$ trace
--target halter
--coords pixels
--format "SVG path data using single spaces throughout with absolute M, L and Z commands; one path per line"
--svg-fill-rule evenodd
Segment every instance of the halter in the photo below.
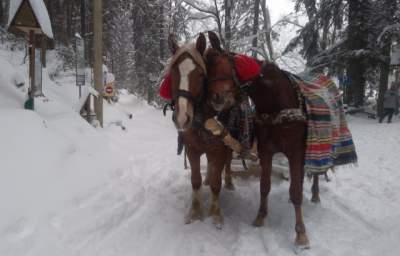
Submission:
M 206 76 L 205 74 L 204 81 L 203 86 L 200 96 L 196 98 L 188 91 L 178 89 L 176 95 L 172 98 L 171 102 L 165 104 L 163 110 L 164 117 L 168 108 L 174 111 L 176 103 L 179 97 L 187 99 L 193 106 L 195 114 L 199 108 L 200 108 L 206 94 L 207 85 Z M 206 75 L 207 71 L 202 56 L 197 51 L 194 44 L 191 44 L 181 47 L 171 60 L 169 70 L 172 65 L 176 62 L 181 55 L 187 53 L 193 59 L 194 63 L 201 67 Z
M 234 84 L 239 90 L 242 95 L 248 95 L 248 90 L 252 81 L 252 80 L 242 83 L 241 83 L 237 73 L 234 57 L 234 55 L 230 53 L 229 53 L 227 54 L 229 63 L 232 71 L 232 76 L 222 75 L 208 80 L 209 85 L 210 84 L 217 81 L 224 81 L 231 80 L 235 83 Z

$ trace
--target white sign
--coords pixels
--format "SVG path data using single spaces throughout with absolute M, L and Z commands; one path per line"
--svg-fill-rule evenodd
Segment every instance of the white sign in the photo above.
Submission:
M 79 39 L 77 36 L 76 41 L 76 84 L 77 86 L 81 86 L 85 85 L 85 54 L 84 41 L 83 39 L 79 37 Z
M 41 96 L 43 95 L 42 84 L 42 72 L 41 53 L 41 49 L 36 49 L 35 58 L 35 96 Z
M 396 45 L 392 47 L 391 60 L 390 65 L 400 65 L 400 45 Z

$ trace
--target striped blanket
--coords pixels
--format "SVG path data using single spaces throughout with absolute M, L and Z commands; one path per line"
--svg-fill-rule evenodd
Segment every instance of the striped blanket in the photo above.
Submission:
M 320 75 L 308 81 L 297 81 L 301 93 L 304 97 L 308 119 L 307 138 L 307 145 L 305 159 L 305 170 L 309 173 L 321 173 L 332 167 L 341 165 L 357 163 L 357 156 L 351 134 L 348 128 L 343 109 L 341 98 L 338 90 L 334 82 L 324 75 Z

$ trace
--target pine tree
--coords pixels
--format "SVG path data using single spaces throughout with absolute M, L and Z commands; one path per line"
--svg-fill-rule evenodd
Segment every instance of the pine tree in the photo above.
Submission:
M 0 0 L 0 27 L 4 26 L 5 24 L 5 11 L 3 6 L 3 2 L 4 1 Z
M 366 52 L 368 45 L 369 25 L 370 24 L 368 18 L 371 17 L 371 2 L 368 0 L 349 0 L 349 13 L 348 18 L 347 41 L 347 47 L 350 52 L 347 67 L 347 74 L 350 82 L 347 95 L 348 97 L 347 102 L 352 103 L 357 107 L 363 105 L 366 79 L 365 75 L 367 67 L 365 62 Z

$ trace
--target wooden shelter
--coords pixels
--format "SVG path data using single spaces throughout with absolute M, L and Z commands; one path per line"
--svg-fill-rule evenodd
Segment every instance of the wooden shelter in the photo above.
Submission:
M 53 38 L 53 33 L 51 28 L 50 19 L 47 10 L 46 6 L 43 0 L 14 0 L 10 2 L 10 15 L 8 24 L 9 28 L 9 31 L 15 34 L 28 34 L 32 32 L 36 35 L 44 35 L 51 39 Z
M 30 86 L 28 94 L 28 99 L 25 104 L 25 109 L 34 109 L 34 97 L 36 88 L 35 83 L 35 48 L 38 44 L 35 39 L 39 36 L 44 36 L 41 41 L 38 48 L 42 48 L 42 64 L 45 63 L 45 51 L 47 47 L 44 40 L 47 38 L 53 39 L 53 34 L 49 17 L 45 3 L 43 0 L 14 0 L 10 2 L 8 29 L 11 33 L 28 35 L 29 41 L 29 70 Z

